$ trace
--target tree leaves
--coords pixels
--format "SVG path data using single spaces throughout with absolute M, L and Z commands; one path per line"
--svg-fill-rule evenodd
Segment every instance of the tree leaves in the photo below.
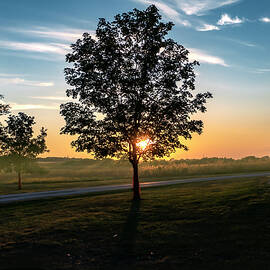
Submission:
M 0 116 L 3 115 L 8 114 L 10 111 L 10 106 L 8 104 L 0 103 Z M 4 98 L 3 95 L 0 95 L 0 100 Z
M 190 119 L 193 114 L 206 111 L 206 99 L 213 97 L 209 92 L 197 94 L 195 98 L 192 92 L 195 88 L 195 76 L 194 67 L 198 65 L 197 61 L 189 62 L 187 49 L 173 40 L 164 38 L 172 28 L 173 22 L 165 23 L 161 21 L 161 16 L 155 6 L 151 5 L 147 9 L 142 11 L 135 9 L 130 12 L 116 15 L 114 21 L 109 22 L 104 19 L 100 19 L 97 27 L 95 40 L 87 33 L 72 46 L 73 52 L 67 55 L 66 59 L 72 66 L 65 69 L 66 82 L 72 87 L 67 90 L 67 94 L 78 101 L 61 105 L 61 113 L 65 118 L 66 126 L 62 129 L 62 133 L 74 135 L 77 133 L 78 137 L 72 144 L 78 152 L 86 150 L 99 158 L 106 157 L 121 157 L 138 158 L 136 143 L 143 138 L 149 138 L 153 143 L 142 154 L 142 158 L 147 159 L 158 157 L 168 156 L 178 148 L 188 149 L 180 140 L 182 138 L 191 139 L 193 133 L 202 133 L 203 121 Z

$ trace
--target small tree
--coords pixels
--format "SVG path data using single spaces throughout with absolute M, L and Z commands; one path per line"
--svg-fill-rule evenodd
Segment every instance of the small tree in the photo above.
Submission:
M 37 137 L 33 137 L 33 125 L 35 124 L 34 117 L 29 116 L 21 112 L 17 115 L 9 115 L 6 121 L 6 126 L 2 125 L 1 129 L 0 140 L 0 152 L 2 157 L 3 157 L 8 169 L 16 172 L 18 176 L 18 189 L 22 189 L 22 172 L 31 172 L 32 167 L 35 165 L 35 160 L 38 155 L 48 151 L 45 141 L 45 137 L 47 136 L 46 129 L 41 128 L 40 133 Z
M 194 68 L 199 62 L 189 62 L 188 55 L 188 50 L 171 39 L 164 39 L 168 32 L 172 29 L 173 23 L 163 23 L 156 7 L 153 5 L 142 11 L 135 9 L 131 12 L 116 15 L 114 21 L 109 22 L 104 19 L 99 20 L 95 38 L 92 38 L 90 34 L 84 33 L 82 39 L 71 45 L 73 52 L 66 56 L 66 61 L 74 65 L 65 69 L 66 82 L 73 88 L 67 90 L 67 95 L 79 100 L 61 105 L 61 114 L 65 117 L 66 124 L 60 132 L 80 136 L 72 142 L 72 146 L 78 151 L 87 151 L 94 154 L 96 158 L 113 157 L 127 157 L 133 167 L 133 183 L 134 199 L 140 199 L 140 190 L 138 174 L 138 166 L 140 159 L 151 159 L 158 157 L 168 156 L 178 148 L 187 149 L 180 138 L 191 139 L 191 133 L 202 133 L 203 124 L 202 120 L 192 120 L 190 116 L 197 112 L 206 112 L 205 104 L 207 99 L 213 96 L 209 93 L 200 93 L 195 96 L 190 91 L 195 89 L 195 77 Z

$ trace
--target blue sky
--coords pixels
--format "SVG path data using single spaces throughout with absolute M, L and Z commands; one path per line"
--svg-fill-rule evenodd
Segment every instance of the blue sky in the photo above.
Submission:
M 59 114 L 59 105 L 67 100 L 65 96 L 66 85 L 64 79 L 65 55 L 69 50 L 69 45 L 86 32 L 94 33 L 99 18 L 103 17 L 110 20 L 118 13 L 127 12 L 134 8 L 143 9 L 154 3 L 159 9 L 165 21 L 172 21 L 176 24 L 169 35 L 190 50 L 190 59 L 200 60 L 201 65 L 197 70 L 197 91 L 209 90 L 215 95 L 209 104 L 207 113 L 201 117 L 205 120 L 205 132 L 201 137 L 195 136 L 190 145 L 190 151 L 186 153 L 177 153 L 176 157 L 228 156 L 237 157 L 249 155 L 270 155 L 269 133 L 270 129 L 269 87 L 270 83 L 270 2 L 265 0 L 256 1 L 250 0 L 165 0 L 161 1 L 143 0 L 122 0 L 98 1 L 94 0 L 64 1 L 9 0 L 0 2 L 0 93 L 4 94 L 6 102 L 11 104 L 14 112 L 23 111 L 36 117 L 39 125 L 49 128 L 48 142 L 51 156 L 79 156 L 69 146 L 70 138 L 58 134 L 60 128 L 64 123 Z

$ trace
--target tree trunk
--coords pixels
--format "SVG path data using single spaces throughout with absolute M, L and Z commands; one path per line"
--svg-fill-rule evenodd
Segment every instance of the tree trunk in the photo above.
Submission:
M 21 172 L 18 172 L 18 189 L 21 190 L 22 189 L 22 185 Z
M 139 162 L 135 161 L 132 163 L 133 167 L 133 200 L 139 200 L 141 199 L 140 194 L 140 186 L 138 172 L 138 163 Z

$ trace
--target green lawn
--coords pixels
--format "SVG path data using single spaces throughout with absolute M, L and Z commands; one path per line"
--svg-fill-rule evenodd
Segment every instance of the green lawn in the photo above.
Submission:
M 173 186 L 153 188 L 143 190 L 143 200 L 139 203 L 131 202 L 131 192 L 123 192 L 53 199 L 48 200 L 23 202 L 0 206 L 0 269 L 100 269 L 204 269 L 269 269 L 270 253 L 270 189 L 268 177 L 253 178 L 177 185 Z

